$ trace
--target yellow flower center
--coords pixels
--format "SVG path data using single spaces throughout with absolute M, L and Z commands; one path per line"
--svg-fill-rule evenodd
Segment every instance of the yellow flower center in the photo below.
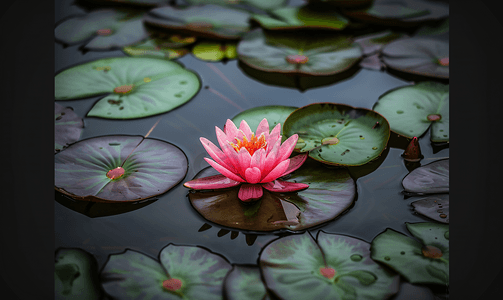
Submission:
M 267 144 L 264 133 L 262 134 L 257 138 L 253 133 L 249 142 L 247 138 L 245 135 L 242 140 L 235 138 L 236 142 L 236 144 L 232 143 L 233 142 L 230 143 L 232 147 L 237 151 L 235 152 L 239 152 L 240 149 L 244 147 L 249 153 L 251 156 L 255 153 L 254 152 L 262 148 L 265 148 Z

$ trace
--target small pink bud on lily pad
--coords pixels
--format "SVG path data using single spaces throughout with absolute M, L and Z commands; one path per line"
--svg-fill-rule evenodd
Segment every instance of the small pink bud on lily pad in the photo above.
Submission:
M 432 121 L 437 121 L 441 120 L 442 116 L 439 114 L 431 114 L 427 116 L 427 118 L 428 120 L 434 122 Z
M 303 55 L 289 55 L 285 57 L 285 58 L 288 63 L 295 64 L 304 64 L 308 62 L 309 60 L 309 58 L 307 56 Z
M 426 246 L 422 247 L 422 253 L 425 257 L 437 259 L 442 257 L 443 255 L 442 251 L 438 248 L 430 245 L 431 246 Z
M 134 86 L 133 84 L 129 85 L 125 85 L 119 86 L 115 88 L 114 89 L 114 93 L 119 94 L 126 94 L 132 91 Z
M 181 289 L 182 287 L 182 281 L 179 279 L 175 278 L 171 278 L 166 280 L 162 283 L 163 288 L 164 288 L 169 291 L 177 291 Z
M 319 270 L 320 274 L 329 279 L 335 278 L 334 277 L 336 273 L 335 269 L 328 267 L 320 267 Z
M 108 28 L 103 28 L 105 29 L 100 29 L 96 31 L 97 34 L 101 36 L 108 36 L 112 34 L 113 33 L 112 29 Z
M 117 167 L 117 168 L 110 170 L 107 172 L 106 176 L 111 179 L 117 179 L 121 177 L 125 174 L 125 170 L 121 167 Z
M 442 66 L 449 66 L 449 57 L 445 57 L 445 58 L 438 59 L 438 64 Z

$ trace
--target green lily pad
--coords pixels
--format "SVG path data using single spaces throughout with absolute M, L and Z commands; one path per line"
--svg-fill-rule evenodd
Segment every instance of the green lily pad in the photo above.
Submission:
M 102 293 L 100 287 L 98 275 L 98 265 L 96 259 L 90 254 L 85 251 L 80 249 L 61 248 L 56 251 L 55 260 L 55 299 L 60 300 L 68 299 L 83 300 L 96 300 L 101 299 Z
M 383 115 L 388 121 L 392 130 L 398 134 L 409 138 L 420 137 L 431 126 L 431 136 L 430 138 L 432 142 L 449 142 L 449 85 L 433 82 L 421 82 L 414 85 L 401 87 L 391 90 L 380 96 L 378 100 L 373 106 L 373 110 Z
M 374 1 L 372 0 L 308 0 L 308 4 L 316 5 L 324 7 L 331 7 L 350 8 L 366 6 L 372 3 Z
M 212 300 L 222 299 L 222 287 L 225 276 L 232 267 L 225 258 L 201 247 L 193 246 L 182 246 L 170 244 L 161 250 L 158 260 L 133 250 L 128 249 L 123 253 L 110 255 L 101 274 L 101 280 L 104 291 L 115 299 L 208 299 Z
M 75 113 L 74 113 L 72 108 L 66 107 L 66 108 L 56 103 L 55 104 L 55 152 L 59 151 L 63 149 L 69 145 L 75 142 L 80 138 L 84 125 L 83 120 Z
M 268 72 L 282 73 L 315 76 L 331 75 L 345 71 L 358 62 L 362 56 L 362 51 L 358 45 L 352 42 L 350 38 L 340 35 L 316 33 L 316 36 L 305 34 L 289 32 L 275 33 L 267 33 L 260 29 L 256 29 L 246 34 L 238 45 L 237 51 L 239 60 L 252 68 Z
M 145 117 L 166 112 L 189 101 L 200 89 L 200 82 L 198 76 L 193 72 L 183 68 L 180 64 L 171 61 L 141 57 L 122 57 L 118 58 L 106 58 L 82 64 L 65 70 L 55 76 L 55 100 L 68 100 L 108 94 L 97 102 L 86 116 L 91 116 L 114 119 L 128 119 Z
M 385 299 L 397 293 L 399 285 L 399 276 L 385 269 L 370 259 L 370 244 L 361 240 L 343 235 L 329 234 L 319 231 L 316 241 L 308 233 L 292 235 L 275 240 L 266 246 L 260 255 L 259 263 L 267 288 L 282 299 L 345 299 L 349 300 L 364 299 L 372 300 Z
M 285 181 L 310 184 L 308 189 L 295 193 L 274 193 L 263 189 L 263 197 L 252 204 L 243 204 L 238 197 L 239 186 L 234 188 L 223 190 L 190 192 L 188 196 L 193 207 L 206 219 L 217 224 L 232 228 L 254 231 L 273 231 L 284 229 L 295 231 L 303 230 L 332 220 L 351 207 L 356 195 L 356 185 L 346 169 L 329 169 L 314 161 L 307 160 L 299 169 L 290 174 Z M 203 170 L 197 174 L 195 178 L 201 178 L 220 174 L 211 167 Z
M 270 12 L 271 16 L 256 14 L 252 16 L 252 19 L 258 22 L 263 27 L 270 30 L 299 29 L 304 28 L 342 30 L 349 24 L 349 20 L 334 11 L 320 10 L 314 10 L 308 6 L 298 7 L 288 6 L 290 7 L 279 8 Z
M 224 298 L 230 300 L 271 300 L 261 279 L 260 270 L 257 266 L 245 265 L 234 265 L 233 269 L 226 276 L 224 283 Z
M 414 37 L 397 40 L 385 46 L 382 50 L 382 60 L 388 67 L 402 72 L 415 74 L 423 76 L 448 79 L 449 77 L 449 43 L 446 41 L 421 37 Z
M 344 104 L 328 103 L 315 103 L 300 108 L 292 113 L 286 120 L 282 131 L 286 137 L 298 134 L 299 139 L 295 148 L 296 152 L 309 152 L 310 157 L 325 164 L 333 165 L 356 166 L 365 164 L 379 157 L 387 145 L 390 134 L 389 124 L 385 118 L 376 112 L 362 108 L 355 108 Z
M 404 177 L 402 181 L 402 185 L 407 193 L 423 194 L 444 193 L 449 193 L 449 159 L 442 159 L 417 168 Z
M 184 0 L 192 5 L 213 4 L 224 6 L 228 6 L 239 9 L 252 10 L 256 8 L 267 11 L 286 5 L 288 1 L 286 0 Z
M 91 50 L 101 50 L 119 48 L 136 43 L 148 37 L 147 32 L 143 25 L 141 13 L 122 10 L 103 9 L 89 12 L 88 14 L 67 19 L 55 27 L 55 36 L 56 40 L 66 44 L 82 43 L 88 40 L 84 48 Z
M 449 18 L 447 18 L 439 24 L 431 25 L 426 25 L 420 28 L 415 32 L 415 36 L 418 36 L 436 39 L 440 39 L 448 42 L 449 40 Z
M 218 39 L 238 39 L 249 30 L 248 20 L 250 16 L 249 12 L 216 5 L 209 4 L 203 5 L 184 7 L 177 7 L 165 6 L 153 9 L 145 16 L 144 21 L 148 24 L 156 27 L 160 27 L 172 31 L 177 31 L 199 36 Z
M 235 43 L 224 43 L 206 42 L 202 42 L 195 45 L 192 49 L 192 54 L 197 58 L 204 61 L 210 61 L 214 62 L 216 61 L 220 61 L 224 59 L 235 59 L 237 56 L 236 48 L 237 44 Z
M 77 200 L 100 202 L 117 202 L 136 201 L 150 198 L 165 193 L 183 179 L 187 173 L 188 165 L 185 154 L 177 147 L 164 141 L 136 136 L 117 135 L 97 137 L 83 140 L 71 145 L 66 149 L 55 155 L 55 185 L 57 190 Z
M 407 36 L 405 34 L 401 33 L 394 32 L 390 30 L 387 30 L 382 32 L 369 34 L 369 35 L 360 36 L 355 38 L 354 42 L 360 45 L 363 50 L 363 54 L 367 56 L 372 55 L 380 51 L 383 46 L 397 39 L 402 38 Z
M 169 4 L 169 0 L 84 0 L 86 1 L 94 3 L 103 5 L 112 4 L 119 4 L 132 5 L 142 7 L 152 7 Z
M 411 204 L 416 212 L 429 218 L 442 223 L 449 223 L 449 194 L 440 194 L 431 196 L 412 202 Z
M 416 284 L 434 284 L 449 285 L 449 226 L 445 224 L 431 223 L 406 223 L 407 228 L 418 241 L 403 234 L 388 228 L 382 233 L 376 236 L 371 244 L 371 258 L 376 261 L 383 263 L 394 269 L 404 277 L 411 283 Z
M 257 128 L 260 122 L 265 118 L 267 119 L 270 126 L 271 131 L 277 124 L 281 124 L 281 129 L 283 129 L 283 125 L 286 118 L 298 107 L 289 106 L 272 105 L 268 106 L 264 106 L 256 107 L 243 111 L 231 119 L 238 128 L 242 120 L 245 120 L 251 128 Z
M 189 50 L 185 48 L 178 48 L 182 45 L 187 45 L 188 43 L 183 44 L 159 39 L 149 39 L 143 42 L 123 48 L 123 52 L 130 56 L 136 56 L 157 58 L 168 59 L 168 60 L 173 59 L 179 58 L 187 54 Z M 195 37 L 191 39 L 195 41 Z

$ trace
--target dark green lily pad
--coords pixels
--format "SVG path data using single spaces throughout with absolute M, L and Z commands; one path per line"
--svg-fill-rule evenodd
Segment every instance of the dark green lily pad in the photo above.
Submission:
M 283 6 L 287 4 L 288 0 L 184 0 L 192 5 L 213 4 L 224 6 L 229 6 L 234 8 L 239 9 L 251 10 L 252 8 L 256 8 L 267 11 Z
M 66 108 L 56 103 L 55 104 L 55 152 L 62 150 L 70 144 L 76 142 L 80 138 L 84 124 L 83 120 L 75 113 L 74 113 L 72 108 L 66 107 Z
M 189 199 L 196 210 L 206 219 L 217 224 L 232 228 L 254 231 L 273 231 L 283 229 L 294 231 L 303 230 L 323 223 L 332 220 L 345 211 L 352 205 L 356 195 L 356 185 L 346 169 L 329 169 L 314 161 L 307 160 L 299 169 L 290 174 L 286 181 L 310 184 L 308 189 L 295 193 L 273 193 L 263 189 L 263 198 L 251 204 L 243 204 L 238 197 L 239 186 L 234 188 L 223 190 L 189 192 Z M 200 178 L 220 174 L 211 167 L 203 170 L 197 174 L 195 178 Z
M 372 0 L 308 0 L 308 4 L 316 5 L 324 7 L 331 7 L 346 8 L 350 8 L 366 6 L 372 3 L 374 1 Z
M 235 59 L 237 56 L 236 48 L 237 44 L 235 43 L 228 43 L 202 42 L 195 45 L 192 49 L 192 54 L 197 58 L 204 61 L 210 61 L 214 62 L 216 61 L 220 61 L 224 59 Z
M 55 100 L 68 100 L 108 94 L 96 103 L 87 116 L 91 116 L 114 119 L 126 119 L 139 118 L 167 112 L 189 101 L 200 90 L 200 82 L 198 76 L 193 72 L 183 68 L 180 64 L 171 61 L 142 57 L 122 57 L 118 58 L 106 58 L 82 64 L 65 70 L 55 76 Z
M 234 265 L 233 269 L 226 276 L 224 283 L 224 298 L 230 300 L 271 300 L 261 279 L 260 270 L 258 266 L 244 265 Z
M 191 43 L 184 44 L 158 39 L 149 39 L 143 42 L 123 48 L 123 52 L 130 56 L 136 56 L 157 58 L 166 59 L 176 59 L 181 57 L 189 53 L 189 50 L 185 48 L 178 48 L 182 45 L 186 45 Z M 195 41 L 195 37 L 191 39 Z
M 389 125 L 385 118 L 376 112 L 362 108 L 355 108 L 344 104 L 328 103 L 316 103 L 299 108 L 291 114 L 284 123 L 283 132 L 286 137 L 298 134 L 299 139 L 295 148 L 296 152 L 309 152 L 309 157 L 326 164 L 332 165 L 355 166 L 362 165 L 375 159 L 384 151 L 390 135 Z
M 442 223 L 449 223 L 449 194 L 440 194 L 431 196 L 412 202 L 411 204 L 416 212 L 429 218 Z
M 66 149 L 55 155 L 55 185 L 57 190 L 77 200 L 100 202 L 122 202 L 143 200 L 166 192 L 178 183 L 185 177 L 188 167 L 186 156 L 178 147 L 164 141 L 136 136 L 118 135 L 114 136 L 105 136 L 86 139 L 71 145 Z M 121 166 L 125 174 L 117 176 L 111 176 L 110 170 L 114 170 Z
M 364 299 L 372 300 L 385 299 L 397 293 L 399 285 L 399 276 L 385 269 L 370 259 L 370 244 L 361 240 L 343 235 L 329 234 L 319 231 L 315 242 L 309 233 L 292 235 L 275 240 L 265 247 L 260 255 L 259 263 L 267 288 L 282 299 L 345 299 L 349 300 Z
M 343 9 L 342 12 L 346 15 L 357 20 L 370 23 L 382 25 L 403 27 L 416 26 L 427 21 L 438 20 L 448 17 L 449 13 L 449 4 L 430 1 L 416 0 L 374 0 L 370 7 L 363 9 Z
M 150 25 L 166 29 L 204 37 L 219 39 L 238 39 L 249 30 L 248 20 L 250 16 L 249 12 L 216 5 L 209 4 L 203 5 L 184 7 L 177 7 L 165 6 L 153 9 L 145 17 L 143 21 Z
M 136 43 L 148 37 L 147 32 L 142 23 L 142 13 L 128 11 L 124 10 L 103 9 L 94 11 L 82 16 L 77 16 L 66 20 L 55 27 L 55 37 L 57 41 L 66 44 L 71 44 L 80 43 L 89 40 L 83 48 L 91 50 L 105 50 L 119 48 Z
M 421 37 L 413 37 L 394 41 L 384 47 L 381 54 L 383 62 L 390 68 L 403 72 L 423 76 L 445 79 L 449 79 L 449 42 L 440 40 Z
M 422 194 L 445 193 L 449 193 L 449 159 L 442 159 L 417 168 L 404 177 L 402 181 L 402 185 L 405 191 L 411 193 Z
M 255 107 L 244 111 L 235 116 L 232 120 L 238 128 L 242 120 L 245 120 L 251 128 L 257 128 L 260 122 L 265 118 L 267 119 L 270 126 L 271 131 L 277 124 L 281 124 L 281 129 L 283 129 L 283 125 L 286 118 L 298 107 L 289 106 L 272 105 L 266 106 Z
M 61 248 L 56 251 L 55 258 L 55 276 L 54 280 L 55 286 L 55 299 L 60 300 L 66 299 L 85 300 L 96 300 L 101 299 L 102 293 L 100 287 L 98 275 L 98 265 L 96 260 L 92 255 L 85 251 L 80 249 Z
M 271 30 L 300 29 L 304 28 L 323 29 L 342 30 L 349 24 L 349 20 L 332 10 L 314 10 L 308 6 L 298 7 L 290 6 L 276 9 L 270 12 L 271 16 L 256 14 L 252 16 L 252 19 L 258 22 L 263 28 Z
M 225 258 L 204 248 L 195 246 L 182 246 L 170 244 L 161 250 L 158 260 L 133 250 L 128 249 L 123 253 L 110 255 L 101 274 L 101 280 L 104 291 L 115 299 L 209 299 L 213 300 L 222 299 L 222 287 L 225 276 L 232 267 Z
M 98 4 L 105 5 L 115 4 L 132 5 L 142 7 L 152 7 L 169 4 L 169 0 L 84 0 L 86 1 Z
M 376 236 L 371 244 L 371 258 L 387 265 L 395 270 L 407 279 L 411 283 L 416 284 L 434 284 L 449 285 L 449 226 L 445 224 L 431 223 L 406 223 L 407 228 L 418 241 L 403 234 L 388 228 L 382 233 Z
M 430 25 L 426 25 L 420 28 L 415 32 L 415 36 L 421 37 L 425 37 L 429 38 L 438 39 L 448 42 L 449 40 L 449 18 L 446 19 L 438 24 Z
M 363 50 L 363 54 L 367 56 L 372 55 L 380 51 L 383 46 L 397 39 L 402 38 L 407 36 L 405 34 L 401 33 L 394 32 L 390 30 L 387 30 L 382 32 L 369 34 L 369 35 L 360 36 L 355 38 L 354 42 L 360 45 Z
M 238 45 L 237 51 L 239 60 L 244 63 L 255 69 L 270 72 L 316 76 L 331 75 L 345 71 L 358 62 L 362 56 L 362 51 L 360 47 L 351 41 L 349 37 L 338 35 L 317 33 L 316 36 L 291 32 L 273 33 L 267 33 L 260 29 L 256 29 L 246 34 Z
M 373 110 L 383 115 L 388 121 L 392 130 L 398 134 L 409 138 L 420 137 L 431 126 L 431 136 L 430 138 L 432 142 L 449 142 L 449 85 L 433 82 L 421 82 L 414 85 L 401 87 L 391 90 L 380 96 L 378 101 L 373 105 Z

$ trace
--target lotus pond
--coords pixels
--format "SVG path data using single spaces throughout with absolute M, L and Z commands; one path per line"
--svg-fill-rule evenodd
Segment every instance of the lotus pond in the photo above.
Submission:
M 443 2 L 422 0 L 326 1 L 221 1 L 89 0 L 83 1 L 57 0 L 55 25 L 55 283 L 57 299 L 407 299 L 449 299 L 449 96 L 448 5 Z

